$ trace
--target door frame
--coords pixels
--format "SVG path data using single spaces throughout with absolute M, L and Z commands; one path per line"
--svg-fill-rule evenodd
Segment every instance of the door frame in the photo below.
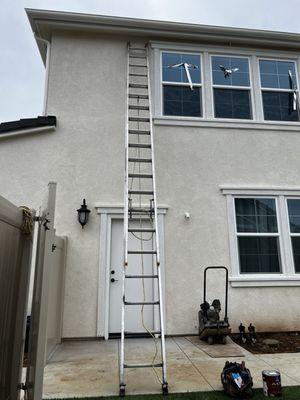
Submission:
M 110 261 L 111 233 L 112 221 L 118 219 L 123 219 L 123 206 L 105 206 L 96 204 L 95 208 L 100 218 L 99 256 L 98 275 L 98 288 L 97 311 L 97 333 L 96 331 L 97 337 L 103 337 L 107 340 L 109 336 L 110 288 Z M 162 206 L 157 208 L 157 218 L 160 243 L 160 266 L 162 273 L 162 291 L 164 310 L 165 312 L 165 265 L 164 242 L 164 219 L 168 207 Z M 159 330 L 159 312 L 154 307 L 154 330 Z

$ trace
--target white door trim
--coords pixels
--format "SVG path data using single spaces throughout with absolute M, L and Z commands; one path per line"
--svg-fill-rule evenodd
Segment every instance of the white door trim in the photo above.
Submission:
M 104 206 L 96 203 L 95 207 L 100 217 L 99 257 L 98 278 L 98 291 L 97 314 L 97 337 L 103 337 L 108 340 L 109 332 L 109 324 L 110 274 L 110 257 L 112 219 L 123 219 L 123 206 L 118 205 L 114 206 Z M 162 206 L 157 209 L 158 226 L 160 242 L 160 268 L 162 268 L 162 290 L 165 309 L 165 265 L 164 242 L 164 218 L 168 207 Z M 154 312 L 154 330 L 158 330 L 159 326 L 159 315 L 157 311 Z M 165 311 L 163 315 L 167 315 Z

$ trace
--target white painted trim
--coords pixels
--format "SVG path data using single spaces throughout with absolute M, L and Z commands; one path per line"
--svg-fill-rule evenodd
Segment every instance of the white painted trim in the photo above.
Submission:
M 123 205 L 118 204 L 114 205 L 107 205 L 99 203 L 96 202 L 94 206 L 98 214 L 119 214 L 123 213 Z M 166 214 L 169 207 L 170 206 L 164 205 L 160 205 L 157 210 L 158 214 Z M 148 204 L 141 204 L 141 207 L 145 207 L 145 208 L 150 205 Z
M 287 122 L 280 122 L 282 121 L 274 122 L 264 121 L 225 119 L 206 119 L 187 117 L 181 117 L 155 116 L 153 121 L 155 125 L 168 126 L 178 126 L 208 128 L 236 129 L 243 130 L 241 129 L 252 130 L 257 130 L 290 131 L 295 131 L 300 132 L 300 123 L 298 122 L 291 123 Z
M 97 212 L 100 216 L 99 259 L 98 270 L 98 290 L 97 313 L 97 324 L 96 331 L 97 337 L 103 337 L 108 340 L 109 332 L 109 301 L 110 279 L 110 258 L 111 236 L 111 231 L 112 221 L 115 219 L 124 219 L 123 206 L 117 205 L 101 205 L 100 203 L 96 203 L 95 207 Z M 163 297 L 165 301 L 165 267 L 164 244 L 164 218 L 168 207 L 162 206 L 157 209 L 159 236 L 161 240 L 160 264 L 160 268 L 162 268 L 162 285 Z M 154 322 L 155 330 L 159 325 L 159 315 L 154 310 Z
M 41 127 L 31 128 L 26 129 L 22 129 L 5 133 L 0 133 L 0 140 L 6 138 L 7 138 L 26 135 L 39 133 L 48 132 L 52 132 L 56 131 L 56 126 L 45 126 Z
M 191 44 L 191 42 L 185 42 L 157 41 L 150 42 L 151 48 L 155 49 L 159 49 L 179 51 L 183 48 L 188 51 L 199 52 L 217 52 L 224 55 L 234 55 L 238 54 L 248 56 L 250 57 L 254 52 L 256 56 L 263 57 L 267 54 L 274 57 L 283 59 L 288 58 L 299 58 L 299 53 L 297 50 L 293 51 L 287 50 L 288 51 L 281 50 L 260 48 L 257 46 L 237 47 L 230 47 L 230 46 L 215 44 L 203 45 Z
M 159 53 L 154 64 L 153 78 L 155 82 L 159 81 L 160 89 L 156 91 L 154 98 L 154 124 L 159 125 L 192 126 L 211 127 L 225 127 L 244 129 L 251 129 L 300 130 L 300 125 L 299 121 L 292 122 L 288 121 L 264 121 L 262 94 L 262 90 L 274 90 L 272 89 L 261 89 L 260 80 L 259 59 L 270 59 L 286 61 L 291 61 L 295 62 L 296 78 L 298 83 L 297 60 L 299 64 L 299 56 L 297 53 L 250 49 L 228 48 L 228 46 L 201 46 L 179 43 L 160 42 L 150 44 L 155 53 Z M 163 101 L 162 89 L 164 84 L 169 84 L 162 82 L 162 63 L 161 56 L 162 52 L 194 53 L 200 55 L 201 61 L 202 107 L 202 117 L 165 116 L 162 109 Z M 251 113 L 251 119 L 241 119 L 219 118 L 214 117 L 214 112 L 213 89 L 219 87 L 225 89 L 241 89 L 250 91 Z M 212 56 L 242 57 L 248 58 L 250 87 L 240 87 L 221 85 L 213 85 L 212 80 Z M 280 88 L 276 91 L 282 91 Z M 291 90 L 283 90 L 289 92 Z
M 300 196 L 300 187 L 285 187 L 271 186 L 269 187 L 265 186 L 229 185 L 220 185 L 219 187 L 223 195 L 233 195 L 256 196 L 277 196 L 281 195 L 286 196 Z
M 289 223 L 287 205 L 287 199 L 296 196 L 300 197 L 300 188 L 252 187 L 247 187 L 223 185 L 219 187 L 226 197 L 229 239 L 229 247 L 231 267 L 231 275 L 229 279 L 232 287 L 245 287 L 300 286 L 300 273 L 295 273 L 289 227 Z M 238 236 L 274 236 L 279 237 L 281 268 L 282 273 L 268 274 L 241 274 L 239 267 L 238 245 L 237 240 Z M 274 234 L 238 233 L 236 229 L 236 222 L 234 200 L 237 196 L 238 198 L 249 197 L 263 197 L 274 198 L 276 202 L 276 212 L 278 229 L 278 233 Z
M 242 276 L 236 277 L 230 277 L 229 280 L 232 287 L 283 287 L 300 286 L 300 276 L 294 276 L 292 277 L 271 275 L 265 278 L 259 277 L 256 274 L 255 277 Z

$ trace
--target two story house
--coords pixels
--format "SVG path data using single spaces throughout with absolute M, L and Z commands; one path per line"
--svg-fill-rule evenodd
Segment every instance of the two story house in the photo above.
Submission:
M 127 98 L 127 42 L 149 47 L 150 66 L 158 208 L 158 223 L 160 232 L 166 335 L 195 334 L 198 329 L 197 313 L 203 298 L 203 270 L 208 265 L 226 265 L 229 270 L 229 317 L 233 330 L 237 331 L 240 322 L 255 325 L 259 331 L 300 331 L 300 108 L 299 104 L 300 38 L 298 34 L 231 28 L 28 9 L 27 14 L 46 68 L 45 119 L 42 126 L 34 123 L 26 128 L 21 122 L 10 129 L 3 128 L 0 135 L 1 194 L 15 203 L 24 204 L 39 209 L 47 182 L 51 180 L 58 183 L 55 225 L 59 234 L 68 235 L 68 248 L 63 318 L 63 338 L 109 337 L 120 331 L 121 276 L 123 245 L 124 152 Z M 211 273 L 208 278 L 208 299 L 220 298 L 224 306 L 224 275 Z M 77 220 L 77 211 L 84 197 L 91 212 L 88 222 L 83 230 Z M 157 316 L 152 308 L 146 315 L 148 325 L 155 327 Z M 134 328 L 139 326 L 140 313 L 130 314 L 130 323 Z M 57 117 L 57 127 L 53 122 L 53 116 Z M 131 290 L 140 291 L 138 284 Z

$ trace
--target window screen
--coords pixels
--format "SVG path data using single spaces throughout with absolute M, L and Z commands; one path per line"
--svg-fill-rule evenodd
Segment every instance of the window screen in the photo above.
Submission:
M 250 82 L 249 67 L 249 62 L 247 58 L 216 56 L 212 56 L 212 76 L 214 100 L 214 114 L 216 118 L 247 119 L 252 119 L 251 104 Z
M 239 255 L 240 269 L 240 273 L 279 273 L 281 269 L 280 264 L 279 239 L 276 211 L 276 206 L 275 199 L 267 198 L 235 198 L 236 225 L 237 239 Z
M 201 58 L 199 54 L 172 53 L 162 52 L 162 86 L 163 108 L 163 115 L 177 116 L 202 117 L 202 93 L 201 89 L 202 85 L 201 78 Z M 184 67 L 185 62 L 187 65 L 188 71 L 192 84 L 192 88 L 189 81 L 185 66 Z
M 262 91 L 262 97 L 264 116 L 264 120 L 283 121 L 298 121 L 299 119 L 297 107 L 298 108 L 296 97 L 297 97 L 297 80 L 296 76 L 295 63 L 291 61 L 265 60 L 260 60 L 259 62 L 261 87 Z

